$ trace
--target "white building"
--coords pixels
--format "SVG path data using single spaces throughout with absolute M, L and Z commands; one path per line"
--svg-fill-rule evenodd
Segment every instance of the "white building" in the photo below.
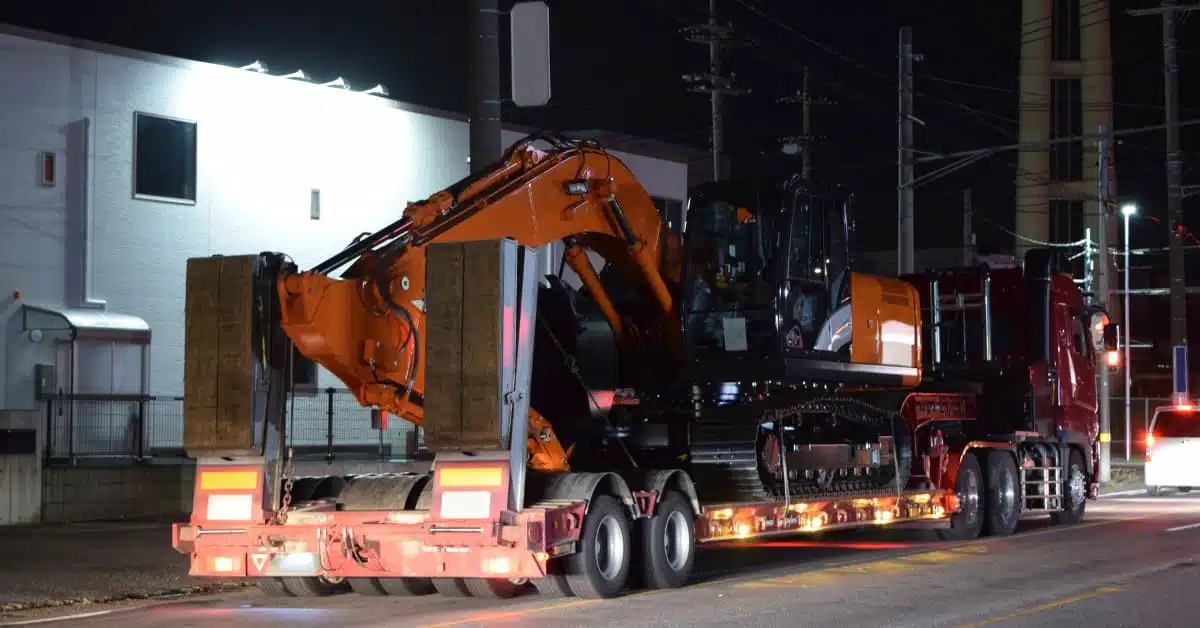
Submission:
M 421 199 L 468 174 L 466 116 L 429 110 L 381 98 L 243 70 L 149 54 L 0 25 L 0 303 L 0 408 L 38 408 L 37 393 L 175 395 L 182 393 L 185 259 L 197 256 L 285 251 L 303 268 L 325 259 L 363 231 L 372 231 L 396 219 L 409 201 Z M 655 197 L 678 200 L 686 198 L 688 156 L 647 156 L 649 143 L 638 143 L 638 155 L 610 145 Z M 506 129 L 505 142 L 515 141 L 528 130 Z M 339 386 L 327 373 L 319 386 Z

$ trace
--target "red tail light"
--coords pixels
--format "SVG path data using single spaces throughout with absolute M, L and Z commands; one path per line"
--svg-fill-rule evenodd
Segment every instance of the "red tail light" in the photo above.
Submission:
M 1153 433 L 1148 433 L 1146 437 L 1146 442 L 1145 461 L 1151 461 L 1152 455 L 1152 450 L 1155 440 Z

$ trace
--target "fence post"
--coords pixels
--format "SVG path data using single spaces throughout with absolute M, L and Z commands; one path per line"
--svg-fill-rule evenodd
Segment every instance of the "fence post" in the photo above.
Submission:
M 138 402 L 138 409 L 136 431 L 135 453 L 137 462 L 144 462 L 146 458 L 145 453 L 145 432 L 147 427 L 146 414 L 148 399 L 147 397 L 141 397 Z
M 334 460 L 334 395 L 336 390 L 331 387 L 326 389 L 327 399 L 327 450 L 326 459 L 329 464 Z
M 52 458 L 54 438 L 53 416 L 54 408 L 54 400 L 52 397 L 44 399 L 46 420 L 45 440 L 43 454 L 44 464 L 49 465 Z

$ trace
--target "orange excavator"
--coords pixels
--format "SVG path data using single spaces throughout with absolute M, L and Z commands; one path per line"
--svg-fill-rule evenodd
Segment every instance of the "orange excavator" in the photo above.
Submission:
M 849 198 L 828 190 L 819 192 L 797 178 L 768 185 L 721 183 L 695 189 L 689 202 L 689 227 L 683 241 L 670 231 L 645 189 L 621 161 L 597 144 L 538 134 L 512 146 L 498 163 L 408 207 L 401 219 L 375 233 L 363 234 L 337 255 L 306 272 L 280 267 L 277 281 L 281 327 L 302 355 L 322 365 L 349 387 L 359 402 L 420 425 L 423 417 L 426 244 L 510 238 L 532 248 L 563 242 L 562 262 L 578 279 L 578 290 L 548 274 L 539 290 L 538 325 L 528 441 L 528 466 L 535 471 L 609 469 L 616 462 L 634 466 L 683 460 L 710 470 L 714 461 L 728 481 L 760 490 L 776 485 L 770 426 L 775 412 L 793 413 L 819 389 L 833 391 L 846 386 L 915 386 L 920 380 L 920 309 L 914 286 L 901 280 L 851 273 Z M 854 442 L 890 450 L 888 434 L 898 430 L 893 417 L 846 413 L 831 407 L 820 410 L 840 417 L 811 436 L 819 442 Z M 748 378 L 770 388 L 733 405 L 721 400 L 721 387 Z M 907 471 L 907 457 L 877 462 L 878 482 Z M 555 346 L 571 378 L 550 367 L 545 346 Z M 678 408 L 714 406 L 698 422 Z M 628 402 L 641 406 L 636 413 L 622 411 Z M 598 272 L 590 252 L 604 260 Z M 348 265 L 341 279 L 329 274 Z
M 656 341 L 678 353 L 679 341 L 674 292 L 680 283 L 679 239 L 667 229 L 647 192 L 623 163 L 597 145 L 536 135 L 510 148 L 499 164 L 407 208 L 400 220 L 373 234 L 363 234 L 342 252 L 306 273 L 283 273 L 278 282 L 282 326 L 301 354 L 321 364 L 341 380 L 364 406 L 373 406 L 418 425 L 422 422 L 424 289 L 425 271 L 424 245 L 431 242 L 481 240 L 510 236 L 530 247 L 566 240 L 565 262 L 575 272 L 623 347 L 636 347 L 647 341 L 642 330 L 654 330 Z M 639 321 L 619 312 L 588 257 L 588 249 L 599 254 L 624 277 L 644 290 L 658 315 Z M 530 467 L 543 471 L 569 471 L 568 454 L 548 421 L 533 408 L 529 428 Z M 339 280 L 327 274 L 350 262 L 354 262 Z M 551 143 L 550 152 L 534 148 L 538 139 Z

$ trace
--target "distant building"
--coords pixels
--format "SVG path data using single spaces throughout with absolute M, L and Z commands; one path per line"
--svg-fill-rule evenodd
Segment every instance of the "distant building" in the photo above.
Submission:
M 0 408 L 36 408 L 38 397 L 62 394 L 127 395 L 175 395 L 182 392 L 185 259 L 196 256 L 286 251 L 304 268 L 331 256 L 363 231 L 373 231 L 398 218 L 408 202 L 423 198 L 468 174 L 468 127 L 465 116 L 413 106 L 370 95 L 238 69 L 144 53 L 0 25 L 0 109 L 0 320 L 6 322 L 0 343 Z M 662 145 L 609 139 L 606 145 L 634 171 L 665 213 L 680 211 L 688 188 L 688 156 Z M 528 130 L 511 127 L 503 132 L 506 143 L 520 139 Z M 313 385 L 339 385 L 324 372 Z

